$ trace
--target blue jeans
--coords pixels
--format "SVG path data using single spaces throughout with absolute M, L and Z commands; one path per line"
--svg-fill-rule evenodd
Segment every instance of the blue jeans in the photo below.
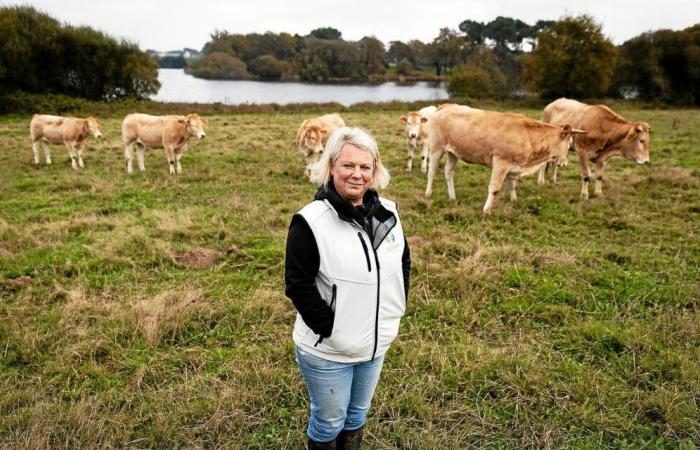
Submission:
M 296 347 L 296 360 L 308 389 L 311 404 L 310 419 L 306 434 L 313 440 L 319 442 L 333 441 L 342 430 L 355 430 L 363 426 L 380 374 L 383 362 L 383 356 L 375 358 L 373 362 L 369 361 L 357 363 L 339 363 L 320 358 Z

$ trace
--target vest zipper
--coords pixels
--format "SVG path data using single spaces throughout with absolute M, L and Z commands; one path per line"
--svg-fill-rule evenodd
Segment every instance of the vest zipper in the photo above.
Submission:
M 332 310 L 335 303 L 337 294 L 337 285 L 333 283 L 332 288 L 332 296 L 330 304 L 330 307 Z M 319 338 L 313 347 L 317 347 L 322 342 L 324 338 L 320 335 Z
M 373 362 L 375 357 L 378 345 L 378 323 L 379 319 L 380 297 L 380 267 L 378 257 L 376 250 L 372 246 L 375 259 L 377 278 L 377 284 L 376 307 L 375 319 L 374 336 L 374 346 L 371 361 Z
M 361 232 L 358 232 L 358 238 L 360 239 L 366 258 L 368 272 L 371 272 L 371 266 L 368 249 Z

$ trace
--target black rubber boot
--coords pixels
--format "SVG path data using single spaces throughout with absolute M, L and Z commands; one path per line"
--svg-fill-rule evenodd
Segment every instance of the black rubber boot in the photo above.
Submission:
M 307 448 L 309 450 L 323 450 L 336 449 L 336 441 L 335 439 L 331 441 L 327 442 L 319 442 L 315 441 L 308 437 L 308 441 Z
M 363 434 L 363 426 L 358 429 L 354 430 L 344 430 L 338 435 L 337 440 L 337 450 L 361 450 L 362 446 Z

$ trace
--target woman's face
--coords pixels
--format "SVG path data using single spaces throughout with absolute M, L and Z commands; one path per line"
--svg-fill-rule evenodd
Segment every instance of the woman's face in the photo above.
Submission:
M 354 205 L 361 205 L 364 194 L 371 188 L 373 183 L 374 163 L 371 154 L 367 151 L 358 148 L 350 144 L 345 144 L 340 153 L 338 159 L 331 165 L 331 172 L 335 189 L 342 198 L 349 201 Z

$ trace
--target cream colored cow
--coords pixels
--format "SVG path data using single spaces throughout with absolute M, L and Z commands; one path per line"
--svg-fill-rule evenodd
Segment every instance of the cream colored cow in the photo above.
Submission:
M 609 158 L 616 155 L 621 155 L 639 164 L 645 164 L 649 162 L 649 152 L 650 148 L 649 137 L 650 127 L 648 123 L 640 121 L 636 122 L 626 120 L 604 105 L 590 105 L 566 98 L 560 98 L 546 106 L 543 113 L 543 121 L 554 124 L 568 123 L 575 127 L 585 129 L 587 134 L 574 137 L 572 145 L 577 154 L 581 170 L 582 186 L 580 197 L 585 200 L 589 197 L 588 186 L 591 175 L 589 161 L 595 163 L 595 184 L 594 193 L 598 196 L 602 195 L 602 182 L 604 169 Z M 544 165 L 540 170 L 539 184 L 544 184 Z M 553 181 L 556 181 L 556 166 L 553 170 Z
M 345 126 L 345 123 L 338 113 L 333 113 L 309 119 L 303 121 L 298 130 L 296 138 L 299 150 L 304 157 L 306 169 L 305 173 L 309 177 L 309 165 L 318 161 L 329 136 L 337 129 Z
M 415 150 L 421 145 L 421 172 L 426 173 L 427 171 L 429 125 L 429 121 L 432 116 L 438 109 L 434 106 L 429 106 L 416 111 L 410 112 L 400 117 L 400 122 L 405 124 L 408 149 L 407 164 L 406 170 L 409 172 L 412 171 L 412 166 Z
M 506 178 L 510 181 L 510 197 L 512 201 L 517 199 L 516 186 L 519 178 L 535 172 L 543 164 L 549 161 L 556 161 L 563 157 L 568 151 L 573 135 L 583 131 L 572 129 L 570 125 L 554 126 L 518 114 L 487 111 L 462 107 L 446 107 L 438 110 L 431 120 L 429 172 L 425 197 L 430 197 L 432 193 L 432 185 L 442 154 L 447 151 L 448 160 L 445 167 L 449 199 L 456 199 L 453 180 L 454 171 L 458 158 L 469 163 L 483 165 L 492 169 L 487 198 L 483 211 L 486 215 L 491 212 L 495 200 Z
M 30 133 L 35 164 L 40 164 L 39 158 L 40 146 L 44 146 L 46 164 L 51 164 L 50 144 L 62 144 L 67 147 L 71 160 L 71 165 L 74 170 L 85 167 L 82 156 L 86 143 L 86 138 L 92 136 L 97 138 L 103 136 L 99 129 L 100 124 L 95 118 L 89 117 L 84 119 L 72 117 L 34 114 L 30 123 Z
M 206 134 L 203 127 L 208 123 L 206 119 L 200 117 L 196 114 L 189 114 L 185 116 L 168 115 L 164 116 L 155 116 L 144 114 L 135 113 L 125 116 L 122 125 L 122 137 L 125 148 L 125 155 L 127 171 L 130 175 L 133 171 L 132 166 L 134 145 L 136 145 L 139 169 L 142 173 L 145 169 L 144 160 L 144 147 L 163 148 L 169 165 L 169 174 L 180 173 L 182 169 L 180 160 L 183 154 L 187 149 L 189 139 L 193 137 L 200 139 L 205 138 Z

